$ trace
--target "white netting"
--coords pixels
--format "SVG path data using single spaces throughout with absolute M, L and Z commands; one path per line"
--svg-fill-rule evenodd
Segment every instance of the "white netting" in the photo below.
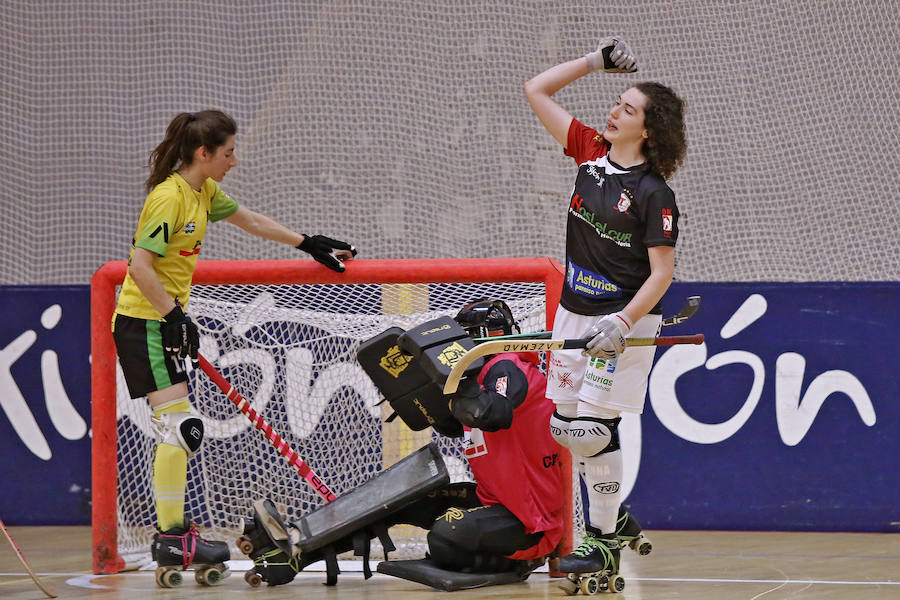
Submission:
M 83 284 L 103 262 L 125 258 L 143 198 L 144 162 L 176 112 L 217 106 L 236 116 L 240 164 L 223 185 L 236 199 L 300 230 L 352 240 L 367 258 L 545 256 L 562 259 L 565 209 L 575 169 L 530 112 L 521 84 L 546 67 L 592 50 L 603 33 L 622 33 L 637 52 L 641 71 L 637 76 L 591 76 L 559 92 L 560 102 L 589 125 L 599 123 L 618 92 L 635 80 L 656 79 L 674 86 L 688 101 L 689 152 L 686 165 L 673 181 L 684 216 L 676 276 L 685 280 L 899 280 L 896 193 L 900 187 L 900 163 L 893 152 L 900 126 L 896 100 L 900 78 L 900 4 L 893 0 L 604 1 L 588 0 L 414 2 L 353 0 L 254 2 L 250 0 L 125 2 L 120 0 L 4 2 L 0 24 L 0 130 L 0 218 L 5 224 L 0 282 L 12 284 Z M 222 226 L 212 228 L 203 258 L 290 258 L 293 251 Z
M 194 286 L 189 308 L 201 327 L 201 352 L 337 495 L 348 491 L 433 439 L 431 430 L 412 432 L 398 419 L 389 424 L 383 422 L 391 411 L 378 392 L 355 358 L 360 343 L 395 325 L 407 329 L 439 316 L 454 316 L 461 306 L 475 297 L 504 298 L 525 332 L 545 330 L 545 292 L 543 283 L 522 282 L 501 284 L 367 284 L 248 286 Z M 206 433 L 201 449 L 189 462 L 188 516 L 203 526 L 204 536 L 234 542 L 240 533 L 240 518 L 252 516 L 252 501 L 270 497 L 287 517 L 295 519 L 325 502 L 201 371 L 194 371 L 190 380 L 193 407 L 204 417 Z M 147 553 L 156 522 L 150 464 L 154 443 L 146 400 L 130 400 L 119 370 L 118 392 L 118 465 L 119 555 Z M 423 531 L 409 527 L 391 530 L 399 551 L 391 556 L 421 558 L 425 550 Z M 453 481 L 471 479 L 458 440 L 435 436 L 449 467 Z

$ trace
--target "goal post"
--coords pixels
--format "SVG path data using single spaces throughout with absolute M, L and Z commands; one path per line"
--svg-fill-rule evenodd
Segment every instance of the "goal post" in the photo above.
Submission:
M 188 309 L 201 331 L 201 351 L 258 413 L 265 416 L 337 495 L 349 491 L 405 454 L 430 441 L 431 431 L 411 432 L 399 420 L 383 422 L 390 412 L 354 358 L 360 342 L 392 326 L 409 328 L 431 318 L 452 314 L 475 297 L 504 298 L 526 332 L 550 329 L 563 282 L 562 266 L 548 258 L 352 260 L 343 274 L 333 272 L 312 261 L 198 261 Z M 102 265 L 91 280 L 92 484 L 93 572 L 115 574 L 148 553 L 155 517 L 150 465 L 154 444 L 146 400 L 129 398 L 119 369 L 110 328 L 117 293 L 127 271 L 125 261 Z M 198 368 L 189 374 L 192 407 L 203 417 L 207 433 L 200 451 L 190 461 L 185 513 L 203 526 L 206 536 L 234 543 L 239 534 L 240 518 L 251 514 L 251 501 L 268 496 L 289 516 L 308 512 L 323 503 L 264 439 Z M 435 436 L 455 480 L 470 479 L 459 441 Z M 424 531 L 419 539 L 401 540 L 396 558 L 417 558 L 424 555 Z M 561 548 L 568 552 L 572 544 L 570 528 Z M 572 500 L 570 496 L 568 522 L 572 523 Z

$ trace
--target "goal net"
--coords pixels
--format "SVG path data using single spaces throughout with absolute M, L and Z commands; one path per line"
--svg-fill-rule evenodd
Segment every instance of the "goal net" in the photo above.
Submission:
M 345 493 L 433 439 L 441 449 L 454 482 L 472 479 L 457 439 L 444 438 L 427 430 L 413 433 L 398 419 L 385 423 L 392 411 L 354 358 L 360 343 L 395 325 L 406 329 L 442 315 L 452 316 L 469 300 L 486 297 L 506 300 L 524 332 L 545 330 L 553 312 L 561 279 L 559 265 L 548 259 L 496 259 L 486 260 L 353 261 L 345 274 L 335 274 L 309 261 L 200 262 L 188 309 L 201 330 L 201 352 L 266 421 L 287 441 L 337 495 Z M 124 263 L 110 263 L 98 272 L 92 285 L 94 394 L 93 453 L 95 571 L 119 571 L 125 563 L 147 561 L 156 518 L 150 465 L 155 441 L 146 400 L 129 398 L 108 329 L 117 289 L 125 270 Z M 292 520 L 325 502 L 202 372 L 194 369 L 189 378 L 192 406 L 204 419 L 205 437 L 199 452 L 189 460 L 186 515 L 203 527 L 204 536 L 234 543 L 240 532 L 241 518 L 252 516 L 252 501 L 268 497 Z M 397 550 L 391 558 L 418 558 L 425 555 L 424 531 L 411 527 L 392 528 Z

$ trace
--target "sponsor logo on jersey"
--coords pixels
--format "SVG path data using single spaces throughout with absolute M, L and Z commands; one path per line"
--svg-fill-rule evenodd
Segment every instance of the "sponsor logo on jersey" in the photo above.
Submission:
M 584 200 L 579 194 L 575 193 L 572 198 L 569 209 L 570 214 L 590 225 L 601 238 L 607 239 L 623 247 L 631 247 L 631 241 L 634 233 L 617 231 L 604 222 L 600 222 L 594 212 L 589 211 L 583 206 Z
M 503 376 L 496 380 L 495 388 L 496 392 L 502 396 L 507 397 L 508 376 Z
M 387 354 L 380 358 L 379 363 L 380 367 L 389 373 L 395 378 L 399 378 L 400 374 L 404 371 L 411 361 L 411 357 L 404 355 L 400 350 L 398 345 L 394 345 L 388 349 Z
M 594 368 L 598 370 L 605 371 L 609 373 L 614 373 L 616 366 L 617 359 L 609 360 L 602 358 L 591 358 L 589 361 L 589 365 Z
M 616 210 L 622 213 L 626 213 L 631 205 L 632 201 L 631 192 L 627 190 L 623 190 L 623 191 L 616 206 Z
M 565 371 L 567 372 L 557 373 L 556 377 L 559 383 L 559 387 L 562 389 L 567 389 L 565 388 L 573 389 L 575 388 L 573 375 L 571 371 Z
M 193 234 L 196 229 L 196 224 L 194 221 L 190 221 L 192 222 L 187 223 L 184 228 L 184 232 L 187 234 Z
M 464 433 L 464 454 L 467 459 L 470 459 L 487 454 L 487 450 L 483 432 L 481 430 L 472 428 L 474 429 L 466 429 Z
M 597 180 L 597 186 L 602 187 L 604 183 L 605 179 L 604 174 L 597 170 L 595 165 L 591 165 L 586 171 Z
M 196 240 L 193 251 L 180 250 L 179 253 L 182 256 L 187 256 L 198 255 L 200 252 L 202 244 L 202 240 Z
M 665 237 L 671 237 L 673 228 L 673 217 L 671 209 L 662 209 L 662 227 L 663 233 Z
M 567 285 L 576 294 L 589 298 L 616 298 L 621 297 L 622 293 L 619 287 L 608 280 L 601 274 L 582 268 L 570 260 L 567 263 Z

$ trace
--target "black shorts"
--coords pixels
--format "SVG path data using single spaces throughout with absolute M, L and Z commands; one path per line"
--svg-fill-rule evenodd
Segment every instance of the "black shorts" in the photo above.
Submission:
M 116 314 L 114 324 L 113 335 L 119 359 L 131 398 L 145 397 L 148 393 L 167 388 L 188 380 L 184 360 L 179 358 L 174 359 L 163 350 L 159 321 L 142 319 Z

